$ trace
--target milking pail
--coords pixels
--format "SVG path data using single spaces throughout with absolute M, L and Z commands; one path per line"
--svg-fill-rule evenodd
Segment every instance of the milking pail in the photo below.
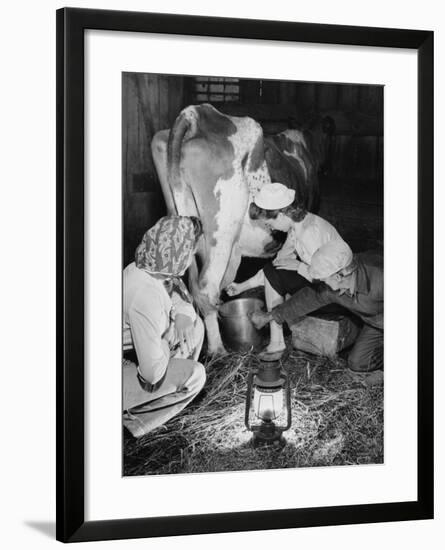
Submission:
M 249 316 L 252 312 L 264 309 L 264 302 L 257 298 L 240 298 L 226 302 L 219 307 L 219 322 L 224 344 L 228 347 L 236 351 L 248 351 L 252 348 L 255 352 L 262 347 L 263 339 L 263 330 L 256 329 L 250 320 Z

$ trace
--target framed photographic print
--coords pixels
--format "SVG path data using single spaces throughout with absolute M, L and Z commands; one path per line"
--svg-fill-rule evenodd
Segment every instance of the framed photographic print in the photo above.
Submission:
M 66 8 L 57 11 L 57 361 L 57 539 L 67 542 L 433 518 L 433 158 L 433 32 Z

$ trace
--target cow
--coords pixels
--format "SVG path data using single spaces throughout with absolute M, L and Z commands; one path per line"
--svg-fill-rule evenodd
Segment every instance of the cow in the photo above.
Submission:
M 235 279 L 242 256 L 266 258 L 274 256 L 280 245 L 272 232 L 259 222 L 249 219 L 249 206 L 258 191 L 265 183 L 278 181 L 294 189 L 302 205 L 311 211 L 315 210 L 318 199 L 318 173 L 323 145 L 323 131 L 311 133 L 290 129 L 274 136 L 264 137 L 261 125 L 249 117 L 226 116 L 208 103 L 184 108 L 177 118 L 172 129 L 156 132 L 151 145 L 153 158 L 169 213 L 198 216 L 202 222 L 204 234 L 197 251 L 197 261 L 189 269 L 189 284 L 196 303 L 204 318 L 207 335 L 208 352 L 213 355 L 225 352 L 218 325 L 217 312 L 221 290 Z

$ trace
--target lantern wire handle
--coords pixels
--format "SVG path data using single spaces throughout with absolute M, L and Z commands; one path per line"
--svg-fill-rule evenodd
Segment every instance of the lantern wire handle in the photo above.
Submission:
M 283 430 L 283 431 L 287 431 L 291 426 L 292 419 L 291 412 L 291 400 L 290 383 L 288 374 L 282 368 L 282 374 L 285 379 L 285 388 L 286 402 L 287 418 L 287 422 L 286 426 Z
M 257 369 L 251 369 L 248 375 L 247 382 L 247 393 L 245 413 L 245 423 L 246 427 L 250 432 L 251 428 L 249 420 L 251 404 L 252 394 L 252 389 L 253 379 L 257 372 L 258 372 Z

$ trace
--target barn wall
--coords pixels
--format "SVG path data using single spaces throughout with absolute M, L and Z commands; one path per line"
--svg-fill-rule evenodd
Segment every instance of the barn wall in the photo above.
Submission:
M 125 265 L 132 261 L 135 249 L 145 231 L 156 222 L 165 211 L 165 204 L 151 154 L 150 145 L 152 138 L 157 131 L 171 127 L 178 113 L 184 106 L 184 78 L 175 76 L 154 75 L 139 73 L 124 73 L 122 82 L 123 102 L 123 170 L 124 248 L 123 252 Z
M 336 123 L 336 134 L 332 140 L 332 161 L 329 172 L 321 177 L 321 200 L 319 214 L 333 224 L 355 251 L 383 247 L 383 86 L 335 85 L 317 86 L 311 89 L 308 85 L 298 87 L 297 101 L 305 104 L 308 111 L 331 113 Z
M 356 251 L 373 247 L 383 241 L 383 87 L 373 86 L 243 80 L 240 87 L 240 103 L 214 106 L 227 114 L 251 116 L 261 123 L 265 133 L 276 133 L 290 127 L 294 127 L 312 115 L 327 114 L 335 119 L 336 133 L 331 142 L 332 160 L 329 172 L 321 177 L 321 201 L 320 214 L 333 223 Z M 124 197 L 124 265 L 130 262 L 143 233 L 165 213 L 165 205 L 151 154 L 150 143 L 154 133 L 161 129 L 170 128 L 181 109 L 187 105 L 200 102 L 192 94 L 194 83 L 190 77 L 126 73 L 123 77 L 123 175 Z
M 248 81 L 242 85 L 242 105 L 224 105 L 221 110 L 229 114 L 250 115 L 261 123 L 265 133 L 276 133 L 291 127 L 295 127 L 307 120 L 313 115 L 331 116 L 335 122 L 335 133 L 331 141 L 331 162 L 327 173 L 320 176 L 321 198 L 319 214 L 331 222 L 356 251 L 381 247 L 383 242 L 383 86 L 377 86 L 261 81 Z
M 252 116 L 262 124 L 265 133 L 273 134 L 305 122 L 313 115 L 324 115 L 333 117 L 336 125 L 336 130 L 332 140 L 333 153 L 335 158 L 330 175 L 337 178 L 376 180 L 382 177 L 383 96 L 383 86 L 306 83 L 244 80 L 242 84 L 242 103 L 238 105 L 222 105 L 220 109 L 228 114 Z

